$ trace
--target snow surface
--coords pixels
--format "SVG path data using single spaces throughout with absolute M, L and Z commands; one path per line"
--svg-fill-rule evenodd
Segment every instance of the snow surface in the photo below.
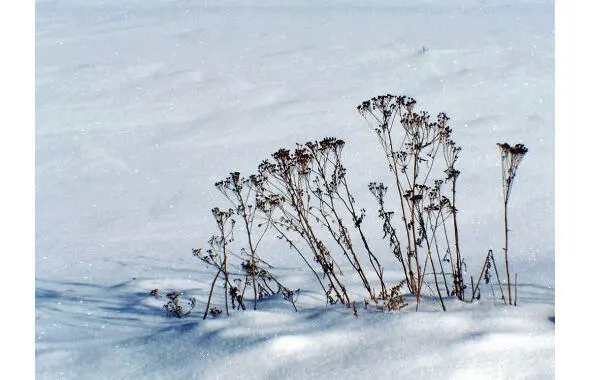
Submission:
M 554 4 L 550 1 L 516 0 L 311 1 L 56 0 L 36 1 L 36 371 L 38 379 L 286 379 L 291 378 L 554 379 Z M 262 303 L 260 312 L 236 313 L 232 317 L 200 321 L 213 273 L 191 256 L 191 248 L 204 247 L 215 227 L 209 210 L 216 205 L 225 206 L 212 184 L 234 170 L 249 173 L 274 150 L 333 135 L 346 140 L 345 159 L 359 206 L 374 207 L 366 183 L 389 178 L 375 136 L 354 108 L 362 101 L 383 93 L 413 95 L 421 107 L 434 114 L 443 110 L 450 116 L 458 143 L 462 146 L 459 198 L 462 249 L 470 272 L 476 276 L 489 248 L 500 256 L 503 240 L 502 207 L 498 142 L 524 143 L 531 149 L 520 168 L 510 204 L 512 269 L 519 273 L 518 308 L 499 306 L 488 293 L 480 303 L 466 304 L 446 299 L 450 312 L 438 312 L 436 302 L 426 300 L 418 313 L 412 307 L 391 315 L 361 311 L 358 319 L 342 307 L 325 307 L 321 293 L 297 257 L 280 242 L 267 242 L 268 255 L 283 282 L 301 290 L 296 314 L 288 303 L 273 298 Z M 165 315 L 162 301 L 149 296 L 153 288 L 182 291 L 184 296 L 198 299 L 195 314 L 180 320 Z M 377 221 L 371 239 L 386 251 Z M 400 280 L 400 269 L 389 260 L 389 279 Z

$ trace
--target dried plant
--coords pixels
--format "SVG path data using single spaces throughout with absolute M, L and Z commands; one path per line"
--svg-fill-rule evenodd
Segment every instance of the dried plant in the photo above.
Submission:
M 192 297 L 185 304 L 181 304 L 181 294 L 175 291 L 166 294 L 167 303 L 163 307 L 167 313 L 178 318 L 181 318 L 189 315 L 196 306 L 196 299 Z M 159 289 L 153 289 L 150 293 L 151 296 L 160 299 L 165 298 L 160 295 Z
M 259 165 L 256 174 L 244 177 L 236 171 L 214 185 L 232 205 L 228 211 L 213 210 L 219 234 L 209 240 L 210 249 L 193 251 L 198 258 L 217 269 L 210 291 L 204 317 L 219 314 L 219 309 L 210 307 L 215 284 L 221 276 L 224 283 L 225 309 L 247 309 L 246 290 L 252 289 L 253 310 L 257 310 L 259 300 L 274 294 L 280 294 L 291 302 L 296 312 L 295 298 L 299 293 L 284 286 L 271 272 L 272 266 L 263 261 L 259 253 L 259 245 L 270 230 L 276 238 L 286 242 L 291 251 L 297 253 L 316 278 L 329 304 L 339 303 L 352 308 L 356 317 L 359 311 L 347 291 L 350 282 L 358 280 L 367 293 L 364 303 L 366 309 L 371 302 L 384 311 L 399 310 L 407 305 L 401 288 L 415 296 L 417 310 L 424 287 L 438 297 L 442 310 L 446 311 L 441 284 L 446 295 L 466 300 L 464 276 L 466 265 L 461 253 L 458 214 L 457 189 L 460 172 L 457 165 L 461 149 L 453 139 L 448 116 L 442 112 L 433 119 L 428 112 L 415 110 L 416 100 L 405 96 L 383 95 L 364 102 L 356 108 L 373 128 L 384 153 L 393 178 L 395 210 L 388 207 L 388 187 L 379 182 L 371 182 L 368 188 L 376 200 L 383 233 L 396 262 L 400 263 L 405 277 L 394 286 L 387 286 L 383 266 L 364 230 L 366 210 L 358 207 L 352 193 L 342 155 L 345 144 L 343 140 L 332 137 L 296 145 L 294 149 L 279 149 Z M 522 145 L 499 144 L 502 153 L 505 208 L 505 257 L 510 304 L 512 300 L 509 277 L 508 248 L 507 203 L 517 168 L 527 149 Z M 472 278 L 472 300 L 480 297 L 480 282 L 489 283 L 493 266 L 498 277 L 494 255 L 489 251 L 476 286 Z M 239 230 L 246 246 L 235 252 L 229 247 L 236 244 L 234 236 Z M 504 299 L 503 289 L 498 281 Z
M 247 271 L 250 275 L 250 279 L 252 287 L 253 293 L 254 310 L 257 310 L 258 294 L 258 285 L 257 283 L 258 271 L 257 262 L 258 264 L 257 250 L 258 246 L 266 231 L 264 231 L 256 242 L 253 231 L 257 210 L 251 202 L 251 194 L 254 199 L 253 183 L 257 180 L 254 176 L 246 178 L 241 177 L 240 172 L 232 172 L 225 180 L 215 183 L 215 187 L 228 199 L 236 213 L 242 221 L 246 232 L 246 236 L 248 244 L 248 252 L 249 260 L 246 267 Z
M 400 281 L 387 292 L 385 296 L 378 298 L 374 298 L 370 300 L 377 306 L 378 310 L 388 311 L 389 312 L 396 311 L 400 310 L 408 305 L 406 302 L 405 298 L 401 291 L 402 287 L 406 284 L 406 280 L 404 279 Z M 366 301 L 366 307 L 370 302 L 371 301 Z
M 254 178 L 241 179 L 239 173 L 231 173 L 230 177 L 223 181 L 216 183 L 216 187 L 230 199 L 236 202 L 235 205 L 238 210 L 237 214 L 243 222 L 245 234 L 248 240 L 249 250 L 243 248 L 237 253 L 233 252 L 229 246 L 235 242 L 234 235 L 236 228 L 236 221 L 233 217 L 236 213 L 231 207 L 227 212 L 215 207 L 212 211 L 219 233 L 211 237 L 209 241 L 210 248 L 204 251 L 200 249 L 193 249 L 193 255 L 202 261 L 216 268 L 217 272 L 212 282 L 205 311 L 203 318 L 206 319 L 211 310 L 210 306 L 216 283 L 221 275 L 223 279 L 224 295 L 226 315 L 229 315 L 230 303 L 233 310 L 246 310 L 245 293 L 248 288 L 253 289 L 253 310 L 257 309 L 258 301 L 275 294 L 280 294 L 291 303 L 296 311 L 295 298 L 299 293 L 299 289 L 294 291 L 285 286 L 270 272 L 271 266 L 261 259 L 256 252 L 266 230 L 255 240 L 255 211 L 253 206 L 247 202 L 252 198 L 250 189 L 244 193 L 245 189 L 249 189 Z
M 383 275 L 385 270 L 373 251 L 362 227 L 365 217 L 365 208 L 358 209 L 346 176 L 347 172 L 342 159 L 342 151 L 345 145 L 344 141 L 333 137 L 327 137 L 320 141 L 310 142 L 297 146 L 293 151 L 281 149 L 272 155 L 272 160 L 266 160 L 259 166 L 257 196 L 257 206 L 264 211 L 268 222 L 290 246 L 296 250 L 311 270 L 315 271 L 303 251 L 294 244 L 294 239 L 298 238 L 305 242 L 312 255 L 311 259 L 319 265 L 326 284 L 316 275 L 324 291 L 328 303 L 339 302 L 346 305 L 351 304 L 347 293 L 342 265 L 333 252 L 339 252 L 349 266 L 353 269 L 370 298 L 387 297 L 387 289 Z M 367 270 L 372 271 L 378 280 L 377 289 L 370 282 Z M 355 244 L 352 232 L 356 234 L 362 242 L 360 248 Z M 328 232 L 328 239 L 323 239 L 324 232 Z
M 443 278 L 443 282 L 448 290 L 440 254 L 440 240 L 447 242 L 454 283 L 452 293 L 460 299 L 464 298 L 464 285 L 461 265 L 462 261 L 457 222 L 456 191 L 457 179 L 460 173 L 456 166 L 460 149 L 451 138 L 452 130 L 448 125 L 449 117 L 441 112 L 434 121 L 426 111 L 414 112 L 416 100 L 405 96 L 384 95 L 372 98 L 358 106 L 358 110 L 373 128 L 387 159 L 388 166 L 393 175 L 400 215 L 400 224 L 394 217 L 394 212 L 385 209 L 387 187 L 380 183 L 371 182 L 369 188 L 378 203 L 378 210 L 385 238 L 388 238 L 393 254 L 402 265 L 408 290 L 416 296 L 418 306 L 427 265 L 431 266 L 438 295 L 442 309 L 446 310 L 439 286 L 438 272 Z M 453 241 L 448 235 L 446 224 L 450 217 L 453 223 Z M 438 257 L 440 272 L 435 267 L 434 254 Z M 438 174 L 440 178 L 433 178 Z
M 218 230 L 220 234 L 212 236 L 209 241 L 210 248 L 204 251 L 201 249 L 193 249 L 193 255 L 208 264 L 217 268 L 216 274 L 211 284 L 206 307 L 203 319 L 206 319 L 210 310 L 210 306 L 215 286 L 220 276 L 223 275 L 226 314 L 229 315 L 228 296 L 232 287 L 228 270 L 228 245 L 232 240 L 232 235 L 236 220 L 232 219 L 233 210 L 223 211 L 216 207 L 212 211 Z
M 508 208 L 508 204 L 511 191 L 517 172 L 518 167 L 528 150 L 523 144 L 516 144 L 514 147 L 506 143 L 498 143 L 501 154 L 503 193 L 504 208 L 505 244 L 504 250 L 505 254 L 505 260 L 508 296 L 510 306 L 515 304 L 512 299 L 508 252 L 509 246 Z
M 324 291 L 328 303 L 338 302 L 349 305 L 350 301 L 345 287 L 342 280 L 342 271 L 325 243 L 320 236 L 319 225 L 324 217 L 313 203 L 310 181 L 314 159 L 311 153 L 306 147 L 301 146 L 293 151 L 285 149 L 280 149 L 272 155 L 272 160 L 266 160 L 261 163 L 258 170 L 257 205 L 263 212 L 272 228 L 279 233 L 278 237 L 285 240 L 291 248 L 295 249 L 314 273 L 316 272 L 303 250 L 297 247 L 294 241 L 296 237 L 302 239 L 312 255 L 312 261 L 317 263 L 328 283 L 326 286 L 317 274 L 316 276 Z
M 506 301 L 500 279 L 496 264 L 492 250 L 489 250 L 486 257 L 480 276 L 475 287 L 473 285 L 471 301 L 475 299 L 480 299 L 480 282 L 484 279 L 485 284 L 491 283 L 491 269 L 495 269 L 494 270 L 502 299 L 505 304 Z M 494 296 L 494 288 L 493 290 L 493 298 Z

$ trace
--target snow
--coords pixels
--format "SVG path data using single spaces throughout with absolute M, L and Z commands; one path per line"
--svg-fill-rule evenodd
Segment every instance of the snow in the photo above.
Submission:
M 537 379 L 554 378 L 554 262 L 554 4 L 550 1 L 384 1 L 243 1 L 88 0 L 36 0 L 36 371 L 38 379 L 283 378 L 354 378 Z M 344 154 L 358 204 L 374 207 L 366 183 L 389 177 L 374 134 L 354 108 L 362 101 L 383 93 L 408 94 L 433 115 L 442 110 L 449 114 L 461 151 L 459 198 L 461 243 L 470 273 L 477 277 L 488 248 L 501 258 L 503 224 L 498 142 L 525 143 L 530 150 L 519 170 L 510 205 L 512 268 L 519 273 L 518 308 L 496 305 L 488 291 L 479 303 L 463 304 L 448 298 L 449 312 L 438 311 L 436 302 L 425 301 L 417 313 L 412 307 L 390 315 L 362 310 L 356 319 L 345 307 L 326 307 L 314 279 L 282 242 L 267 242 L 267 252 L 288 252 L 269 256 L 283 282 L 301 290 L 296 314 L 288 303 L 273 299 L 264 302 L 260 310 L 204 321 L 200 320 L 213 274 L 191 255 L 191 248 L 204 247 L 215 227 L 209 209 L 224 203 L 212 184 L 234 170 L 249 173 L 274 150 L 307 141 L 335 135 L 348 142 Z M 164 302 L 149 295 L 154 289 L 182 291 L 184 300 L 195 296 L 198 308 L 185 319 L 170 318 L 162 309 Z M 375 231 L 367 231 L 375 244 L 384 246 L 377 221 Z M 389 279 L 400 280 L 400 270 L 389 260 Z

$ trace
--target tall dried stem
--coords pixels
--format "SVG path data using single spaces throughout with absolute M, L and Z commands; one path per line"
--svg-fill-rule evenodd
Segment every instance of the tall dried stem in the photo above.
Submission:
M 509 265 L 509 237 L 508 214 L 508 205 L 511 191 L 517 172 L 518 167 L 528 150 L 523 144 L 516 144 L 514 147 L 506 143 L 498 143 L 501 154 L 502 177 L 503 187 L 504 217 L 504 232 L 505 244 L 504 249 L 508 296 L 510 305 L 514 304 L 512 299 L 511 286 L 511 281 Z

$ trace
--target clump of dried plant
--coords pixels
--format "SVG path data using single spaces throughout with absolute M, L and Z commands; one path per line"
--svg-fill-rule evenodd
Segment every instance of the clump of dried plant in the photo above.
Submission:
M 218 234 L 211 237 L 209 241 L 209 249 L 204 250 L 200 248 L 193 250 L 193 255 L 205 263 L 217 269 L 216 274 L 211 284 L 205 312 L 203 318 L 206 319 L 211 309 L 211 303 L 217 281 L 222 278 L 224 293 L 224 303 L 226 315 L 229 315 L 230 303 L 233 310 L 246 310 L 247 306 L 245 297 L 247 289 L 251 289 L 253 296 L 252 301 L 253 309 L 257 310 L 259 300 L 275 294 L 280 294 L 291 303 L 296 311 L 295 298 L 299 291 L 292 290 L 283 285 L 271 271 L 272 267 L 259 257 L 258 252 L 259 245 L 268 230 L 268 226 L 259 232 L 256 228 L 262 226 L 256 223 L 260 212 L 254 204 L 254 188 L 256 179 L 253 175 L 245 179 L 237 172 L 232 172 L 226 179 L 215 183 L 215 187 L 229 200 L 233 207 L 224 212 L 217 207 L 211 210 L 218 228 Z M 242 247 L 238 253 L 232 249 L 235 231 L 238 227 L 236 219 L 240 221 L 241 230 L 246 237 L 246 248 Z
M 164 310 L 170 315 L 180 318 L 190 315 L 193 310 L 196 306 L 196 300 L 193 296 L 185 304 L 181 303 L 181 293 L 174 291 L 167 293 L 165 297 L 168 301 L 163 306 Z M 159 289 L 153 289 L 150 293 L 151 296 L 155 298 L 160 299 L 164 298 L 160 293 Z
M 261 258 L 260 243 L 269 235 L 287 243 L 290 251 L 295 252 L 314 276 L 322 290 L 328 304 L 340 303 L 352 308 L 354 316 L 359 314 L 349 290 L 350 284 L 359 283 L 365 292 L 364 303 L 385 311 L 395 311 L 407 306 L 402 289 L 414 296 L 418 308 L 424 288 L 428 288 L 438 299 L 442 310 L 446 310 L 444 296 L 466 300 L 465 265 L 461 250 L 458 217 L 457 189 L 460 172 L 457 165 L 461 149 L 453 139 L 448 116 L 444 112 L 432 117 L 428 112 L 415 110 L 416 100 L 405 96 L 382 95 L 363 102 L 357 109 L 375 131 L 391 174 L 392 200 L 383 182 L 370 182 L 369 189 L 377 202 L 377 211 L 383 235 L 396 262 L 400 264 L 404 277 L 393 286 L 388 286 L 384 266 L 365 230 L 366 209 L 357 205 L 343 160 L 344 141 L 334 137 L 298 144 L 293 149 L 281 148 L 260 164 L 255 174 L 245 176 L 235 171 L 214 185 L 232 206 L 227 210 L 212 209 L 218 232 L 209 241 L 209 250 L 193 249 L 194 255 L 217 270 L 210 288 L 204 316 L 218 315 L 223 311 L 210 305 L 218 280 L 223 282 L 225 311 L 228 316 L 230 309 L 246 310 L 251 303 L 254 310 L 258 309 L 260 300 L 278 293 L 291 302 L 296 312 L 295 297 L 299 293 L 284 286 L 271 271 L 273 267 Z M 513 304 L 509 277 L 507 207 L 510 192 L 519 163 L 528 150 L 522 145 L 499 144 L 502 154 L 505 209 L 505 256 L 509 302 Z M 476 286 L 472 280 L 471 300 L 480 298 L 480 281 L 490 282 L 490 271 L 493 266 L 504 299 L 492 251 L 489 251 Z M 243 246 L 237 252 L 235 235 L 239 229 Z
M 258 170 L 257 205 L 264 213 L 267 222 L 278 234 L 279 238 L 286 241 L 302 258 L 308 267 L 315 273 L 312 263 L 316 263 L 326 283 L 317 274 L 316 277 L 323 289 L 328 303 L 341 303 L 349 306 L 351 302 L 347 289 L 342 265 L 348 264 L 361 282 L 369 298 L 374 299 L 386 296 L 387 289 L 383 275 L 383 267 L 371 247 L 362 227 L 365 217 L 365 210 L 357 207 L 347 179 L 347 172 L 342 159 L 342 153 L 345 143 L 341 140 L 330 136 L 320 141 L 310 142 L 298 146 L 293 151 L 281 149 L 274 153 L 271 160 L 266 160 L 261 163 Z M 378 279 L 377 288 L 370 283 L 368 270 Z M 305 243 L 307 250 L 297 246 L 294 242 L 296 238 Z M 355 233 L 361 242 L 361 247 L 355 244 L 351 233 Z M 342 264 L 337 256 L 337 253 L 345 260 Z M 310 256 L 305 255 L 304 251 L 310 252 Z
M 427 111 L 415 111 L 416 100 L 405 96 L 383 95 L 371 99 L 358 106 L 358 110 L 373 128 L 376 133 L 392 176 L 399 217 L 394 218 L 395 212 L 386 209 L 386 195 L 388 187 L 381 183 L 371 182 L 369 188 L 377 201 L 384 237 L 388 239 L 393 254 L 402 265 L 409 292 L 416 296 L 418 306 L 428 267 L 431 271 L 441 307 L 445 310 L 440 282 L 445 286 L 447 295 L 454 295 L 463 301 L 465 288 L 457 216 L 457 182 L 460 172 L 456 165 L 461 149 L 452 138 L 452 130 L 449 125 L 449 117 L 441 112 L 434 120 Z M 453 283 L 450 291 L 443 267 L 443 261 L 449 262 Z M 440 252 L 445 252 L 443 260 Z

